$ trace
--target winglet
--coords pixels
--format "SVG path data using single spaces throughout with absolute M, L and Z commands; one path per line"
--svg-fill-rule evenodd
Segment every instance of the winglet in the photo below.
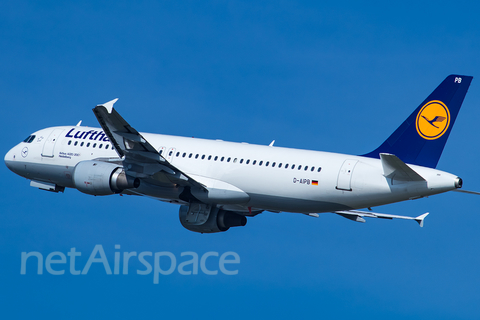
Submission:
M 421 228 L 422 226 L 423 228 L 424 222 L 424 218 L 430 213 L 428 212 L 426 213 L 425 213 L 415 218 L 414 220 L 418 222 Z
M 113 107 L 114 103 L 119 99 L 118 98 L 114 99 L 110 101 L 103 104 L 97 106 L 101 106 L 105 107 L 105 108 L 108 112 L 110 115 L 112 112 Z

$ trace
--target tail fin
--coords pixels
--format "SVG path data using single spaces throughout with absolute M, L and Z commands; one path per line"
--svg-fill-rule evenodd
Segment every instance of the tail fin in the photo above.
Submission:
M 406 163 L 435 168 L 438 162 L 457 116 L 473 77 L 469 76 L 453 75 L 449 75 L 420 105 L 396 130 L 382 145 L 375 150 L 362 156 L 374 158 L 380 158 L 380 153 L 387 153 L 395 155 Z

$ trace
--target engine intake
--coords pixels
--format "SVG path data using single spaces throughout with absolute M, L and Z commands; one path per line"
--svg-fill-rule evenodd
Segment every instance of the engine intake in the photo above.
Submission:
M 116 164 L 93 160 L 91 161 L 81 161 L 76 166 L 73 175 L 73 181 L 76 188 L 81 192 L 92 195 L 109 195 L 122 192 L 124 189 L 138 188 L 140 184 L 140 180 L 126 175 L 125 170 L 120 166 Z

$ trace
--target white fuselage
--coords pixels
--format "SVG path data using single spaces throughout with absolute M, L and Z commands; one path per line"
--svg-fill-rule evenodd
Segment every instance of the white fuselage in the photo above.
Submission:
M 342 154 L 239 143 L 155 134 L 142 133 L 143 137 L 160 152 L 166 160 L 199 182 L 213 185 L 221 189 L 223 185 L 242 191 L 249 196 L 238 203 L 231 200 L 216 204 L 228 209 L 239 211 L 263 210 L 308 213 L 315 213 L 364 208 L 432 195 L 456 189 L 457 176 L 442 171 L 413 165 L 408 165 L 427 181 L 418 182 L 393 180 L 385 177 L 381 160 L 365 157 Z M 5 162 L 12 171 L 31 180 L 50 183 L 65 187 L 74 188 L 72 178 L 76 165 L 82 161 L 101 158 L 120 159 L 102 130 L 98 128 L 65 126 L 44 129 L 34 133 L 35 137 L 30 143 L 22 142 L 10 150 L 5 157 Z M 180 203 L 175 187 L 165 188 L 146 183 L 131 193 L 145 195 Z

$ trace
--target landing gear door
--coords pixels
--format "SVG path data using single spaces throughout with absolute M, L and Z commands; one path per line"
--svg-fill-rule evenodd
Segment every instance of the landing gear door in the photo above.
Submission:
M 59 139 L 60 138 L 60 134 L 65 130 L 63 129 L 54 129 L 50 134 L 44 144 L 42 152 L 42 156 L 45 157 L 54 157 L 54 148 L 56 143 Z
M 341 190 L 348 191 L 352 191 L 351 184 L 351 182 L 353 171 L 355 167 L 358 162 L 358 160 L 345 160 L 339 172 L 337 180 L 337 184 L 336 189 Z

